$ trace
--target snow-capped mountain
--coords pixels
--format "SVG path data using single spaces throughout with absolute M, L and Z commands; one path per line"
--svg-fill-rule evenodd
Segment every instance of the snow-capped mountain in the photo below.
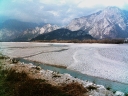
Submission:
M 51 32 L 60 28 L 60 27 L 56 25 L 47 24 L 41 27 L 36 27 L 33 29 L 28 29 L 26 30 L 20 35 L 16 38 L 15 39 L 14 41 L 29 41 L 33 38 L 37 37 L 38 35 Z
M 85 38 L 82 36 L 90 35 L 94 38 L 100 39 L 109 38 L 128 38 L 128 11 L 122 10 L 116 7 L 107 7 L 105 9 L 87 16 L 82 17 L 73 19 L 65 28 L 68 32 L 64 32 L 63 31 L 64 29 L 56 25 L 46 24 L 45 23 L 39 24 L 33 23 L 23 22 L 16 20 L 8 20 L 2 23 L 0 23 L 0 41 L 28 41 L 32 39 L 32 38 L 36 38 L 37 36 L 42 34 L 49 33 L 50 31 L 50 38 L 53 37 L 51 36 L 56 34 L 55 39 L 60 37 L 56 37 L 61 35 L 58 34 L 62 34 L 64 35 L 60 38 L 63 38 L 65 41 L 65 38 L 72 39 L 78 39 Z M 62 29 L 57 31 L 56 31 L 54 31 L 58 29 Z M 69 32 L 73 32 L 74 32 L 73 34 Z M 54 34 L 52 34 L 51 32 L 55 33 Z M 46 34 L 45 36 L 43 35 L 45 38 Z M 62 33 L 60 32 L 61 31 L 62 31 Z M 58 32 L 56 33 L 54 32 Z M 69 33 L 69 37 L 68 35 Z
M 93 36 L 93 37 L 98 39 L 111 38 L 124 38 L 128 37 L 128 12 L 124 10 L 122 10 L 116 7 L 108 7 L 103 10 L 93 14 L 79 18 L 74 19 L 69 23 L 67 27 L 68 29 L 73 31 L 80 30 L 88 31 L 89 34 Z
M 40 29 L 40 34 L 47 33 L 60 28 L 60 27 L 56 25 L 47 24 L 45 25 L 41 28 Z
M 45 33 L 50 32 L 59 28 L 57 25 L 52 25 L 43 23 L 41 24 L 32 23 L 17 21 L 19 20 L 8 20 L 6 21 L 1 24 L 0 25 L 0 41 L 28 41 L 33 38 L 39 35 L 40 34 L 41 34 Z

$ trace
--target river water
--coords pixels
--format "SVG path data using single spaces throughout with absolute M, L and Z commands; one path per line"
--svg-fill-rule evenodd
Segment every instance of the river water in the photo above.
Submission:
M 38 64 L 42 69 L 46 70 L 50 70 L 58 72 L 62 74 L 65 73 L 67 73 L 76 78 L 78 78 L 82 80 L 87 80 L 95 83 L 101 85 L 103 85 L 107 88 L 111 88 L 112 91 L 117 91 L 115 90 L 121 91 L 125 93 L 128 93 L 128 84 L 126 84 L 118 82 L 105 79 L 91 76 L 85 75 L 87 74 L 83 74 L 81 73 L 76 71 L 63 68 L 60 68 L 48 65 L 35 62 L 23 59 L 20 59 L 20 62 L 23 62 L 27 64 L 31 63 L 37 66 Z

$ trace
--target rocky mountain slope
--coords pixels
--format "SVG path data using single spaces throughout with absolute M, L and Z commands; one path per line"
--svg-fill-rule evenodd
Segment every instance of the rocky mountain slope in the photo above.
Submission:
M 73 31 L 80 30 L 88 31 L 90 35 L 91 35 L 95 38 L 99 39 L 110 38 L 124 38 L 128 37 L 128 11 L 122 10 L 116 7 L 108 7 L 103 10 L 96 13 L 92 14 L 88 16 L 80 17 L 82 18 L 77 18 L 72 20 L 67 27 L 68 29 Z
M 75 31 L 71 31 L 67 29 L 63 28 L 59 29 L 53 31 L 49 33 L 44 33 L 46 34 L 39 35 L 35 38 L 32 39 L 32 41 L 39 40 L 55 40 L 53 39 L 60 40 L 70 40 L 77 39 L 81 40 L 86 39 L 95 39 L 93 37 L 86 32 L 81 30 Z
M 57 29 L 59 28 L 58 26 L 54 25 L 47 24 L 43 23 L 39 24 L 26 22 L 22 22 L 17 20 L 8 20 L 0 24 L 0 41 L 28 41 L 33 38 L 39 35 L 40 34 L 46 33 Z
M 11 20 L 7 20 L 2 23 L 1 22 L 0 29 L 0 41 L 12 41 L 16 38 L 22 34 L 22 32 L 28 29 L 35 29 L 33 28 L 39 25 L 35 23 L 23 22 L 13 19 L 9 19 Z
M 20 37 L 15 38 L 14 41 L 29 41 L 33 38 L 37 37 L 38 35 L 48 33 L 60 28 L 60 27 L 56 25 L 47 24 L 41 27 L 36 27 L 33 29 L 28 29 L 24 31 L 21 35 L 18 36 Z

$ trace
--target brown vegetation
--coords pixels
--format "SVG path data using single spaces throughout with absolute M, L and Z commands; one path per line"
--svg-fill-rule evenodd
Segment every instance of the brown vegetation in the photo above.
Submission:
M 80 84 L 76 82 L 68 84 L 61 88 L 65 91 L 63 92 L 65 92 L 71 96 L 83 96 L 83 93 L 87 93 L 89 91 L 86 89 Z
M 38 40 L 33 42 L 45 42 L 58 43 L 98 43 L 111 44 L 120 44 L 124 43 L 124 39 L 109 39 L 95 40 L 76 40 L 78 39 L 72 40 L 58 40 L 54 39 L 56 40 Z
M 3 96 L 84 96 L 83 94 L 87 92 L 87 88 L 86 90 L 81 84 L 77 83 L 72 83 L 61 86 L 54 86 L 48 83 L 47 82 L 46 80 L 36 79 L 31 78 L 24 72 L 22 72 L 20 73 L 15 70 L 3 70 L 5 71 L 0 70 L 0 75 L 1 73 L 4 75 L 0 77 L 5 77 L 4 82 L 1 86 L 5 86 L 3 87 L 2 88 L 6 87 L 4 92 L 10 94 L 8 95 L 0 95 Z

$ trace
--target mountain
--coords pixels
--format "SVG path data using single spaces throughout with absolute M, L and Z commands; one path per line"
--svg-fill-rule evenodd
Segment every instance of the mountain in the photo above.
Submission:
M 128 38 L 128 11 L 119 9 L 120 8 L 114 7 L 108 7 L 103 10 L 97 12 L 87 16 L 85 16 L 78 18 L 73 19 L 65 28 L 62 28 L 56 25 L 47 24 L 43 23 L 39 24 L 28 22 L 22 22 L 14 19 L 10 19 L 5 21 L 0 22 L 0 41 L 26 41 L 39 39 L 42 40 L 50 40 L 54 39 L 61 40 L 80 39 L 80 40 L 84 39 L 88 39 L 92 38 L 101 39 L 110 38 L 108 39 L 123 38 Z M 33 38 L 35 39 L 32 39 Z
M 41 26 L 40 33 L 41 34 L 48 33 L 52 31 L 60 28 L 60 27 L 56 25 L 47 24 L 45 25 L 42 27 Z
M 60 27 L 56 25 L 47 24 L 41 27 L 36 27 L 33 29 L 28 29 L 23 32 L 22 33 L 22 34 L 15 38 L 14 41 L 30 41 L 31 39 L 36 37 L 41 34 L 52 32 L 52 31 L 60 28 Z
M 79 18 L 76 18 L 74 19 L 68 24 L 66 28 L 73 31 L 80 30 L 86 31 L 92 36 L 95 38 L 99 39 L 110 38 L 124 38 L 128 37 L 128 11 L 122 10 L 116 7 L 108 7 L 103 10 L 93 14 Z
M 14 19 L 10 19 L 8 20 L 7 20 L 0 24 L 0 41 L 12 41 L 16 38 L 22 34 L 22 32 L 26 30 L 32 28 L 34 28 L 39 25 L 35 23 L 26 22 L 22 22 Z
M 0 24 L 9 19 L 11 17 L 8 16 L 0 15 Z
M 9 19 L 11 20 L 7 20 L 0 24 L 0 41 L 28 41 L 33 38 L 39 35 L 40 34 L 49 32 L 58 29 L 56 28 L 60 28 L 58 26 L 54 25 L 47 24 L 43 23 L 38 24 L 29 22 L 24 22 L 13 19 Z
M 21 31 L 25 30 L 29 28 L 33 28 L 39 25 L 35 24 L 37 23 L 24 22 L 19 21 L 14 19 L 8 19 L 10 20 L 5 20 L 7 21 L 3 22 L 1 27 L 4 28 L 11 30 L 16 30 Z
M 81 40 L 88 39 L 93 39 L 93 37 L 86 32 L 81 30 L 76 31 L 72 31 L 64 28 L 60 28 L 60 29 L 55 30 L 49 33 L 42 34 L 32 39 L 31 41 L 42 40 L 55 40 L 53 39 L 60 40 L 70 40 L 77 39 Z

